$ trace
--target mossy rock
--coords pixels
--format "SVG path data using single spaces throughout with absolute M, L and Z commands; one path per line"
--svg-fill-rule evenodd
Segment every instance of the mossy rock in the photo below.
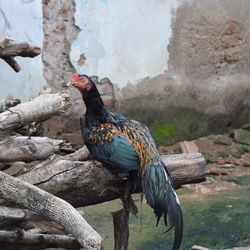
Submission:
M 245 145 L 241 145 L 240 149 L 239 149 L 242 153 L 242 154 L 250 152 L 249 147 L 250 146 Z
M 239 185 L 250 185 L 250 175 L 244 175 L 246 176 L 242 176 L 236 177 L 232 180 Z
M 219 136 L 215 139 L 214 143 L 221 145 L 230 146 L 232 145 L 232 143 L 231 139 L 225 136 Z
M 230 153 L 226 150 L 220 150 L 222 151 L 218 151 L 217 154 L 218 156 L 223 158 L 224 159 L 229 157 L 230 155 Z
M 239 150 L 235 149 L 233 150 L 231 150 L 230 153 L 234 158 L 240 159 L 242 154 Z
M 202 154 L 206 161 L 206 163 L 214 163 L 218 161 L 216 160 L 218 160 L 216 156 L 206 152 L 202 152 Z
M 239 143 L 247 145 L 250 145 L 250 131 L 242 129 L 238 129 L 234 131 L 234 140 Z
M 250 161 L 245 161 L 242 166 L 245 167 L 250 167 Z

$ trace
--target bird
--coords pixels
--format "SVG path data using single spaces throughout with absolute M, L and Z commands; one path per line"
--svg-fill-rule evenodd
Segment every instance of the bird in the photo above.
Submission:
M 86 107 L 85 119 L 85 123 L 82 129 L 82 134 L 85 145 L 96 160 L 101 162 L 105 166 L 107 166 L 116 173 L 128 173 L 135 171 L 139 174 L 143 193 L 149 206 L 154 209 L 157 227 L 161 217 L 163 217 L 165 225 L 169 227 L 167 231 L 174 228 L 174 240 L 172 250 L 179 250 L 183 234 L 183 217 L 179 199 L 174 188 L 170 174 L 166 166 L 157 150 L 156 144 L 148 128 L 139 122 L 128 118 L 119 113 L 109 110 L 105 105 L 95 84 L 89 76 L 75 72 L 66 86 L 72 86 L 79 90 Z

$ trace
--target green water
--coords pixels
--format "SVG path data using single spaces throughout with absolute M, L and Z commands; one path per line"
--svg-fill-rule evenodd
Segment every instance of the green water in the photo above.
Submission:
M 239 190 L 219 192 L 214 195 L 210 196 L 195 198 L 188 198 L 187 194 L 184 196 L 180 195 L 182 204 L 185 225 L 184 232 L 183 241 L 181 249 L 190 249 L 194 245 L 201 245 L 213 249 L 218 249 L 250 245 L 250 190 L 246 187 Z M 145 204 L 143 204 L 140 212 L 140 205 L 139 196 L 134 197 L 139 200 L 136 202 L 139 210 L 139 214 L 138 218 L 130 216 L 130 228 L 129 249 L 134 250 L 152 250 L 171 249 L 172 239 L 172 233 L 163 233 L 165 228 L 162 222 L 156 229 L 155 224 L 155 220 L 152 209 Z M 113 229 L 111 212 L 121 208 L 121 203 L 118 199 L 114 201 L 84 208 L 85 216 L 86 220 L 104 237 L 105 249 L 109 250 L 113 249 Z M 179 190 L 180 194 L 185 190 Z M 142 231 L 141 228 L 141 217 L 142 219 Z

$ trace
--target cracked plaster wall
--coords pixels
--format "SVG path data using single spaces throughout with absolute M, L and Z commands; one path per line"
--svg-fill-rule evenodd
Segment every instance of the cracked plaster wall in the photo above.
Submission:
M 250 93 L 249 60 L 250 48 L 249 44 L 250 4 L 249 0 L 178 0 L 167 1 L 161 0 L 131 1 L 97 0 L 93 1 L 67 0 L 42 0 L 42 7 L 39 1 L 17 1 L 14 9 L 12 2 L 0 0 L 0 34 L 8 32 L 15 37 L 43 46 L 42 58 L 28 59 L 21 63 L 23 71 L 14 77 L 15 73 L 0 61 L 0 80 L 5 83 L 0 88 L 1 98 L 10 93 L 25 100 L 35 96 L 45 84 L 55 90 L 64 89 L 63 85 L 71 76 L 75 68 L 81 72 L 105 78 L 98 85 L 106 102 L 113 108 L 115 96 L 116 109 L 129 116 L 141 120 L 150 126 L 157 133 L 159 124 L 171 128 L 171 139 L 167 133 L 162 142 L 168 142 L 184 138 L 191 138 L 211 133 L 223 132 L 229 126 L 237 127 L 250 121 Z M 68 138 L 79 138 L 79 134 L 72 134 L 72 130 L 79 128 L 78 118 L 84 110 L 79 93 L 70 89 L 75 104 L 65 117 L 50 121 L 47 132 Z M 19 16 L 20 24 L 11 15 L 11 9 L 16 12 L 14 16 Z M 41 75 L 43 62 L 43 78 Z

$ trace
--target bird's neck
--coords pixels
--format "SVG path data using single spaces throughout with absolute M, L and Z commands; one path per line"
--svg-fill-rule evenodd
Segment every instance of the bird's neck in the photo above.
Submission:
M 87 110 L 86 111 L 86 119 L 91 127 L 91 125 L 98 125 L 102 123 L 106 123 L 108 118 L 108 110 L 105 106 L 102 100 L 98 90 L 97 90 L 96 86 L 94 86 L 86 93 L 84 93 L 82 94 L 83 100 L 85 104 Z

